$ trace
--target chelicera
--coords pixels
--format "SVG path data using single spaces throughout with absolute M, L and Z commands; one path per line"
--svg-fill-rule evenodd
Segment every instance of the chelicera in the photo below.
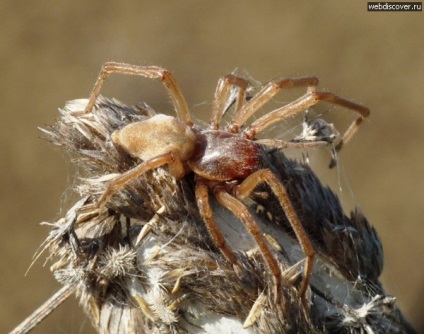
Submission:
M 206 129 L 200 128 L 193 124 L 187 104 L 172 74 L 163 68 L 152 66 L 138 66 L 122 63 L 109 62 L 103 66 L 84 112 L 90 113 L 103 85 L 110 73 L 117 73 L 142 76 L 148 78 L 161 80 L 171 97 L 177 117 L 158 114 L 146 120 L 131 123 L 111 134 L 113 143 L 120 146 L 132 156 L 141 160 L 140 164 L 111 181 L 95 205 L 97 207 L 104 206 L 113 194 L 135 178 L 150 170 L 166 165 L 170 174 L 179 179 L 192 171 L 195 175 L 195 195 L 198 208 L 212 240 L 225 258 L 234 266 L 238 265 L 237 257 L 214 222 L 212 210 L 209 203 L 209 193 L 213 193 L 220 204 L 231 211 L 244 225 L 257 244 L 275 282 L 275 296 L 278 297 L 281 276 L 280 267 L 258 227 L 242 200 L 250 196 L 257 186 L 262 183 L 267 183 L 278 199 L 306 257 L 303 272 L 303 280 L 298 294 L 304 298 L 308 286 L 313 266 L 314 248 L 295 211 L 284 186 L 265 161 L 263 145 L 279 147 L 325 145 L 329 142 L 295 143 L 269 139 L 256 141 L 255 137 L 271 125 L 282 120 L 291 115 L 304 111 L 321 101 L 326 101 L 352 110 L 359 115 L 343 135 L 336 146 L 338 151 L 347 143 L 370 112 L 367 108 L 339 97 L 331 93 L 317 91 L 318 79 L 314 77 L 309 77 L 271 81 L 249 100 L 246 99 L 247 81 L 232 74 L 224 76 L 219 80 L 214 97 L 209 124 Z M 248 125 L 246 123 L 250 117 L 282 89 L 302 86 L 307 88 L 307 92 L 298 99 L 260 117 Z M 221 123 L 232 88 L 237 90 L 234 117 L 226 126 L 222 127 Z

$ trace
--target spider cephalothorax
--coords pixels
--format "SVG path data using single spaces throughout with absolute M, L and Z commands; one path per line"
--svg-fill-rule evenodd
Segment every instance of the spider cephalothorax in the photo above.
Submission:
M 316 91 L 318 80 L 314 77 L 287 79 L 269 82 L 257 94 L 247 101 L 246 92 L 249 83 L 244 79 L 231 74 L 220 79 L 216 90 L 209 124 L 206 129 L 195 126 L 191 120 L 186 101 L 170 72 L 158 67 L 142 67 L 119 63 L 106 63 L 103 67 L 86 108 L 85 113 L 90 112 L 108 75 L 112 73 L 119 73 L 161 79 L 173 100 L 177 118 L 160 114 L 145 120 L 132 123 L 114 132 L 112 136 L 112 141 L 134 157 L 144 160 L 140 164 L 111 181 L 96 204 L 97 207 L 105 205 L 113 194 L 127 183 L 149 170 L 166 165 L 171 175 L 180 178 L 190 172 L 195 173 L 195 192 L 198 209 L 213 241 L 227 260 L 233 265 L 238 266 L 237 257 L 214 222 L 213 215 L 209 202 L 209 191 L 213 192 L 219 203 L 230 210 L 244 225 L 257 244 L 275 281 L 275 297 L 278 298 L 281 276 L 280 267 L 251 215 L 241 200 L 250 196 L 257 186 L 262 183 L 268 184 L 281 205 L 306 257 L 303 281 L 300 288 L 300 296 L 305 295 L 312 269 L 314 249 L 291 203 L 284 186 L 263 157 L 263 145 L 282 147 L 307 145 L 301 142 L 286 142 L 269 139 L 255 141 L 255 137 L 271 125 L 291 115 L 305 110 L 321 101 L 327 101 L 350 109 L 360 114 L 335 146 L 338 151 L 349 140 L 369 113 L 368 109 L 330 93 Z M 268 113 L 246 126 L 246 121 L 281 89 L 300 86 L 308 87 L 308 92 L 296 100 Z M 221 121 L 226 108 L 232 87 L 238 88 L 235 103 L 235 115 L 226 127 L 221 127 Z M 315 141 L 311 145 L 326 145 L 329 141 Z

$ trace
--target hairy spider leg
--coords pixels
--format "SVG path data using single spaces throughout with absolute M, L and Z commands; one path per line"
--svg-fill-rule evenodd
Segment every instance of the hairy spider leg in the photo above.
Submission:
M 268 184 L 276 196 L 297 238 L 302 249 L 306 256 L 306 260 L 304 268 L 304 277 L 300 288 L 299 293 L 302 298 L 304 297 L 307 289 L 312 271 L 313 263 L 315 252 L 311 242 L 298 216 L 295 211 L 284 186 L 272 172 L 270 169 L 261 169 L 248 176 L 241 184 L 236 187 L 235 194 L 238 198 L 243 199 L 249 196 L 260 183 L 264 183 Z M 263 254 L 266 258 L 273 255 Z M 272 261 L 268 260 L 271 262 L 276 260 L 272 257 Z
M 315 92 L 317 91 L 304 94 L 303 96 L 292 102 L 284 106 L 266 114 L 255 121 L 243 131 L 243 132 L 247 139 L 252 139 L 271 125 L 284 119 L 289 116 L 305 110 L 321 101 L 325 101 L 334 104 L 338 105 L 351 110 L 359 114 L 359 115 L 351 124 L 345 132 L 336 147 L 336 152 L 340 151 L 343 146 L 350 140 L 364 120 L 369 116 L 370 112 L 368 108 L 342 98 L 330 92 Z M 333 160 L 329 167 L 334 167 L 334 160 Z
M 274 293 L 275 301 L 278 301 L 280 297 L 281 271 L 277 261 L 268 246 L 264 238 L 261 234 L 260 229 L 249 212 L 246 206 L 236 198 L 229 194 L 223 187 L 218 185 L 218 186 L 213 187 L 214 194 L 220 204 L 231 211 L 243 224 L 258 246 L 263 257 L 267 265 L 273 276 L 275 292 Z
M 236 112 L 240 109 L 245 100 L 246 96 L 246 91 L 249 84 L 248 81 L 240 77 L 238 77 L 232 74 L 229 74 L 219 79 L 216 89 L 212 106 L 212 110 L 211 115 L 209 122 L 209 128 L 212 129 L 219 129 L 219 128 L 224 111 L 230 92 L 231 86 L 238 86 L 238 93 L 235 108 Z
M 278 148 L 283 149 L 289 148 L 293 149 L 322 147 L 327 146 L 329 143 L 326 141 L 322 141 L 300 142 L 293 142 L 280 140 L 266 139 L 259 139 L 254 142 L 256 142 L 262 145 Z
M 160 79 L 166 88 L 173 102 L 178 119 L 190 126 L 193 125 L 187 103 L 172 73 L 165 69 L 155 66 L 140 66 L 123 63 L 113 62 L 108 62 L 103 65 L 93 89 L 88 103 L 84 112 L 85 113 L 89 113 L 92 109 L 104 83 L 111 73 L 118 73 L 128 75 L 132 75 L 141 76 L 152 79 Z
M 276 81 L 272 81 L 268 83 L 251 99 L 240 108 L 233 119 L 228 126 L 228 128 L 231 132 L 235 133 L 239 132 L 240 127 L 258 110 L 265 104 L 271 100 L 281 89 L 308 86 L 308 92 L 315 91 L 319 81 L 317 77 L 303 77 L 301 78 L 293 78 L 283 79 Z
M 200 214 L 204 221 L 207 228 L 209 234 L 215 246 L 219 249 L 226 259 L 228 261 L 233 265 L 236 265 L 238 261 L 236 256 L 229 246 L 227 244 L 224 237 L 215 223 L 213 217 L 213 213 L 210 206 L 209 201 L 209 189 L 206 182 L 201 177 L 196 177 L 195 195 Z
M 166 164 L 171 164 L 178 161 L 177 160 L 173 153 L 169 152 L 158 156 L 146 161 L 127 171 L 109 182 L 106 189 L 95 205 L 98 208 L 104 206 L 113 194 L 117 191 L 123 188 L 127 183 L 145 173 L 150 170 L 157 168 Z

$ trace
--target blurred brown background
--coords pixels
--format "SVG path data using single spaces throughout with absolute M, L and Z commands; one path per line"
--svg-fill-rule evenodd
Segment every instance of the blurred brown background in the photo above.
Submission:
M 46 236 L 48 228 L 37 225 L 42 221 L 52 221 L 69 208 L 74 169 L 68 157 L 41 139 L 37 127 L 52 123 L 65 101 L 88 96 L 103 62 L 113 60 L 143 65 L 159 65 L 173 71 L 194 113 L 206 113 L 219 77 L 237 68 L 246 70 L 257 80 L 266 81 L 280 75 L 286 76 L 317 75 L 321 80 L 321 87 L 368 106 L 372 109 L 372 116 L 342 154 L 343 175 L 348 179 L 356 201 L 379 232 L 385 248 L 385 269 L 382 279 L 389 292 L 398 298 L 398 303 L 408 318 L 417 326 L 423 326 L 424 268 L 424 204 L 424 136 L 423 83 L 424 77 L 424 13 L 385 13 L 367 12 L 366 1 L 315 1 L 288 4 L 281 1 L 254 2 L 240 1 L 184 1 L 172 2 L 40 1 L 26 2 L 2 1 L 0 5 L 0 49 L 1 65 L 0 80 L 1 218 L 0 333 L 9 330 L 59 288 L 47 267 L 42 267 L 43 260 L 38 261 L 28 275 L 24 277 L 32 256 Z M 166 107 L 168 99 L 160 84 L 146 80 L 114 76 L 102 94 L 116 97 L 128 103 L 146 100 L 159 109 Z M 91 325 L 82 315 L 73 297 L 33 333 L 92 333 Z

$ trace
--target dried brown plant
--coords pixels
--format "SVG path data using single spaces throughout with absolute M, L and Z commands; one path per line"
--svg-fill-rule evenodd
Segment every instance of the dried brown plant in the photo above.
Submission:
M 75 291 L 96 329 L 101 333 L 396 333 L 414 332 L 395 305 L 395 298 L 386 294 L 379 281 L 383 265 L 383 251 L 376 232 L 358 208 L 346 216 L 337 196 L 323 185 L 307 163 L 291 160 L 282 153 L 285 147 L 318 147 L 333 143 L 335 153 L 349 140 L 369 113 L 368 109 L 327 92 L 317 92 L 317 78 L 285 79 L 268 83 L 251 98 L 245 97 L 251 88 L 247 80 L 230 74 L 218 82 L 208 129 L 203 129 L 193 124 L 184 98 L 170 72 L 157 67 L 141 67 L 117 63 L 106 63 L 103 68 L 90 99 L 67 102 L 55 124 L 42 130 L 49 141 L 60 147 L 74 159 L 80 175 L 76 189 L 81 198 L 59 221 L 47 223 L 52 228 L 40 252 L 49 251 L 54 276 L 64 287 L 12 333 L 25 333 Z M 129 107 L 116 100 L 99 97 L 101 86 L 109 74 L 115 72 L 161 79 L 168 90 L 177 113 L 177 118 L 157 114 L 146 104 Z M 277 121 L 308 108 L 322 100 L 328 101 L 357 112 L 358 116 L 341 138 L 335 128 L 321 119 L 305 121 L 302 134 L 288 142 L 270 139 L 257 140 L 255 135 Z M 282 88 L 305 85 L 309 90 L 299 99 L 264 115 L 244 128 L 245 121 Z M 247 149 L 243 156 L 249 172 L 240 174 L 232 156 L 239 154 L 240 144 Z M 233 106 L 235 115 L 225 128 L 220 129 L 221 118 Z M 205 157 L 213 154 L 216 164 L 205 164 L 197 158 L 203 148 Z M 234 147 L 227 153 L 220 137 L 229 138 Z M 168 128 L 160 133 L 165 138 L 158 138 L 157 125 Z M 173 148 L 163 153 L 162 144 Z M 153 132 L 148 137 L 139 131 Z M 146 157 L 146 145 L 152 153 Z M 237 198 L 244 201 L 234 206 Z M 225 164 L 231 171 L 221 170 Z M 219 142 L 222 148 L 211 147 Z
M 267 186 L 258 189 L 249 204 L 250 212 L 266 237 L 283 272 L 282 300 L 276 304 L 272 294 L 272 276 L 267 270 L 254 242 L 232 215 L 212 200 L 211 205 L 217 223 L 242 264 L 236 272 L 211 241 L 194 202 L 192 174 L 177 181 L 161 168 L 147 172 L 113 195 L 105 208 L 96 211 L 84 210 L 92 204 L 104 190 L 108 181 L 138 163 L 127 152 L 111 144 L 110 137 L 113 131 L 133 122 L 151 117 L 155 112 L 146 105 L 129 107 L 117 101 L 99 97 L 91 114 L 83 113 L 88 100 L 71 101 L 64 108 L 58 121 L 44 132 L 50 141 L 70 153 L 77 165 L 85 174 L 78 187 L 81 198 L 63 218 L 51 224 L 52 229 L 45 244 L 55 262 L 51 268 L 59 282 L 76 290 L 83 307 L 100 333 L 300 333 L 403 333 L 411 330 L 396 307 L 394 298 L 385 294 L 378 280 L 383 264 L 381 244 L 375 231 L 358 209 L 346 217 L 336 195 L 329 188 L 324 187 L 308 165 L 287 159 L 279 150 L 267 150 L 268 158 L 286 187 L 295 208 L 317 251 L 306 304 L 299 298 L 300 268 L 304 256 L 281 208 Z

